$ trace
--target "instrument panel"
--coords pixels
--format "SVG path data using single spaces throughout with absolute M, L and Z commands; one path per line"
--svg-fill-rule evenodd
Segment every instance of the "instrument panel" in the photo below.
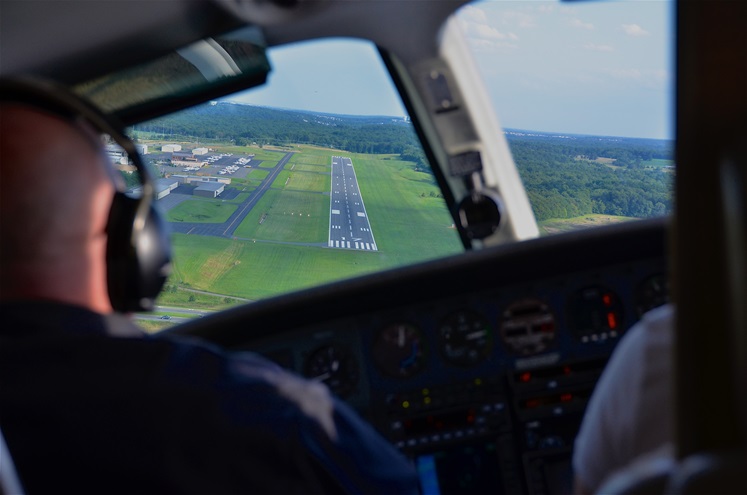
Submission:
M 668 301 L 665 220 L 656 220 L 519 243 L 333 285 L 326 288 L 237 309 L 211 338 L 228 347 L 252 350 L 304 376 L 327 383 L 331 391 L 350 404 L 413 461 L 420 474 L 423 493 L 516 493 L 549 494 L 567 492 L 571 487 L 571 449 L 585 406 L 613 348 L 644 312 Z M 254 336 L 247 328 L 260 329 Z

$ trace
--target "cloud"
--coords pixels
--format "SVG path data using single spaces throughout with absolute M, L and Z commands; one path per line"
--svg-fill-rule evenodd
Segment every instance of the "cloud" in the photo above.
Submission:
M 519 28 L 535 28 L 537 25 L 535 18 L 531 15 L 524 12 L 514 11 L 506 11 L 501 14 L 501 20 L 503 24 L 513 25 Z
M 478 49 L 516 48 L 516 45 L 511 42 L 520 40 L 515 33 L 507 31 L 502 31 L 491 25 L 488 15 L 484 10 L 476 7 L 469 6 L 460 12 L 459 17 L 459 23 L 462 30 L 472 46 Z
M 574 18 L 569 21 L 570 26 L 577 28 L 589 30 L 593 30 L 596 28 L 595 27 L 592 23 L 588 23 L 581 20 L 577 18 Z
M 517 44 L 509 42 L 500 42 L 483 39 L 470 38 L 468 42 L 476 51 L 492 51 L 500 49 L 514 49 L 519 48 Z
M 518 36 L 513 33 L 504 33 L 493 27 L 483 24 L 473 24 L 470 28 L 471 32 L 479 38 L 491 40 L 504 40 L 509 39 L 514 40 L 518 40 Z
M 582 48 L 593 51 L 606 52 L 611 52 L 615 50 L 612 46 L 603 44 L 588 43 L 582 46 L 584 47 Z
M 605 71 L 614 78 L 619 79 L 625 79 L 629 80 L 631 79 L 636 80 L 640 80 L 643 74 L 641 70 L 633 68 L 628 69 L 610 69 Z
M 648 36 L 650 33 L 637 24 L 623 24 L 622 27 L 623 31 L 629 36 L 635 37 L 639 37 Z
M 459 16 L 462 20 L 475 22 L 482 23 L 488 23 L 488 18 L 487 13 L 483 10 L 479 8 L 469 5 L 468 5 L 460 9 Z
M 635 84 L 641 87 L 656 90 L 671 89 L 672 79 L 670 72 L 664 69 L 644 70 L 633 68 L 608 69 L 601 71 L 616 80 Z

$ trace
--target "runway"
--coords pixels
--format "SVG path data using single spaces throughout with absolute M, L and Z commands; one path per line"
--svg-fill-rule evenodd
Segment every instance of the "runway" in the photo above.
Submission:
M 378 250 L 360 192 L 351 158 L 332 156 L 329 242 L 329 247 L 333 248 L 376 251 Z

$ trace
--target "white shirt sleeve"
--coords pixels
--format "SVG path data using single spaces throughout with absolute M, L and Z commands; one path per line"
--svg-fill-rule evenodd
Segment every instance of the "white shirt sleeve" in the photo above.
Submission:
M 576 439 L 573 458 L 573 466 L 576 477 L 592 492 L 596 491 L 608 476 L 631 462 L 637 457 L 653 450 L 670 441 L 672 434 L 672 389 L 671 372 L 672 360 L 673 308 L 667 305 L 648 312 L 640 322 L 633 326 L 619 343 L 596 386 L 586 410 L 579 433 Z

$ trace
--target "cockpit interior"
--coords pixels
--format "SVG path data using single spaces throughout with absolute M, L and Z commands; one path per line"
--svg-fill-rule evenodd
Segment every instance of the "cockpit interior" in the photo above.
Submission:
M 198 338 L 230 350 L 255 352 L 306 378 L 323 382 L 413 462 L 424 494 L 560 494 L 573 492 L 572 448 L 588 402 L 613 350 L 645 313 L 667 303 L 676 307 L 676 453 L 680 461 L 699 456 L 710 459 L 691 491 L 682 480 L 672 493 L 698 493 L 744 485 L 744 475 L 732 477 L 734 452 L 743 463 L 746 427 L 747 345 L 747 160 L 744 124 L 747 108 L 747 3 L 739 1 L 571 1 L 191 0 L 180 2 L 3 0 L 0 4 L 0 75 L 39 76 L 63 83 L 122 121 L 156 179 L 156 203 L 169 225 L 174 253 L 173 272 L 152 311 L 133 315 L 148 332 Z M 132 164 L 113 144 L 109 153 L 126 180 Z

